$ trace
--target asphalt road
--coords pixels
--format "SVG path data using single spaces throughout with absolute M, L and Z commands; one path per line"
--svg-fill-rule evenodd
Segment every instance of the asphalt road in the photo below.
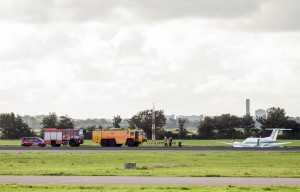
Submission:
M 278 186 L 295 186 L 300 187 L 300 178 L 248 178 L 226 177 L 154 177 L 132 176 L 6 176 L 2 175 L 0 178 L 0 183 L 35 184 L 43 184 L 48 185 L 52 184 L 59 185 L 135 185 L 158 186 L 166 185 L 169 186 L 230 186 L 271 186 L 269 185 Z
M 266 151 L 270 152 L 275 151 L 273 152 L 280 151 L 291 151 L 300 152 L 300 147 L 285 147 L 263 148 L 245 148 L 223 147 L 0 147 L 0 152 L 21 152 L 28 151 L 51 152 L 66 152 L 70 151 L 75 152 L 85 152 L 83 151 L 90 152 L 113 151 L 253 151 L 257 152 L 261 151 L 266 152 Z

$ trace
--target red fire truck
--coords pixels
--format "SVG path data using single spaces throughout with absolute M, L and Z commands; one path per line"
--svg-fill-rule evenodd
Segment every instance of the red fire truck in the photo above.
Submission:
M 77 147 L 84 143 L 83 134 L 83 133 L 82 129 L 61 129 L 51 128 L 48 128 L 44 129 L 44 143 L 52 146 L 53 147 L 60 147 L 61 145 L 62 144 L 66 146 L 69 145 L 72 147 Z

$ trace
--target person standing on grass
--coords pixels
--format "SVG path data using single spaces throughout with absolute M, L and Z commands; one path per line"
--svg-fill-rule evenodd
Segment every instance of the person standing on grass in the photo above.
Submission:
M 164 140 L 165 148 L 167 146 L 168 140 L 166 136 L 165 135 Z
M 171 148 L 172 144 L 172 137 L 170 137 L 169 140 L 169 145 Z

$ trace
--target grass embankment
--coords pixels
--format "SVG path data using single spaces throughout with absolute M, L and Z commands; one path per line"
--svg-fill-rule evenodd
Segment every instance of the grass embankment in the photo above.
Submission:
M 167 151 L 151 152 L 133 151 L 115 152 L 104 151 L 102 152 L 87 152 L 83 153 L 75 152 L 62 153 L 50 152 L 52 153 L 36 152 L 6 153 L 0 153 L 0 175 L 101 175 L 106 176 L 111 175 L 126 176 L 124 175 L 137 176 L 178 176 L 217 177 L 221 176 L 232 177 L 300 177 L 300 152 L 203 152 L 173 152 Z M 125 162 L 135 162 L 137 165 L 137 169 L 131 170 L 124 170 L 123 166 Z
M 181 141 L 182 143 L 182 147 L 229 147 L 232 145 L 224 144 L 224 142 L 233 142 L 233 140 L 176 140 L 175 138 L 173 147 L 178 147 L 178 142 Z M 20 144 L 20 140 L 0 140 L 0 147 L 5 147 L 9 146 L 10 147 L 21 147 Z M 277 140 L 277 142 L 293 142 L 282 146 L 287 147 L 300 147 L 300 140 Z M 155 146 L 162 147 L 164 145 L 162 140 L 158 140 L 157 143 L 159 144 L 155 145 L 151 144 L 151 141 L 149 141 L 139 146 L 141 147 L 151 147 Z M 99 147 L 100 145 L 91 141 L 92 140 L 85 140 L 83 144 L 80 146 L 87 147 Z M 238 141 L 244 141 L 242 140 L 235 140 Z
M 291 191 L 295 192 L 300 191 L 300 188 L 294 187 L 276 187 L 272 186 L 268 187 L 236 187 L 232 186 L 224 187 L 184 187 L 162 186 L 157 187 L 151 186 L 72 186 L 50 185 L 27 185 L 5 184 L 0 184 L 0 191 L 10 192 L 14 191 L 23 192 L 28 192 L 26 191 L 35 192 L 39 192 L 41 191 L 46 192 L 50 191 L 67 192 L 71 191 L 74 192 L 80 192 L 84 191 L 93 192 L 107 192 L 105 191 L 116 192 L 140 191 L 147 192 L 154 192 L 158 191 L 163 192 L 171 192 L 192 191 L 216 192 L 237 192 L 250 191 L 254 192 L 271 191 L 292 192 Z

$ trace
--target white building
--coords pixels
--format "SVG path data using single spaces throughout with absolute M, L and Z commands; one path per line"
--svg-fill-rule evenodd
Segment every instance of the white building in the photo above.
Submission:
M 183 119 L 188 119 L 188 121 L 193 122 L 198 121 L 202 121 L 203 119 L 203 115 L 198 115 L 200 116 L 195 115 L 187 116 L 179 115 L 181 116 L 177 116 L 176 119 L 182 118 Z
M 255 116 L 259 117 L 267 115 L 266 114 L 266 110 L 260 109 L 256 110 L 255 111 Z

